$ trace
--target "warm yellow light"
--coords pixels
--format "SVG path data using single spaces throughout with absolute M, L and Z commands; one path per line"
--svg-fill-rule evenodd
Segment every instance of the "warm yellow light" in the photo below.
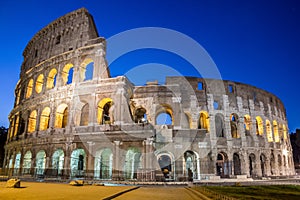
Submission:
M 288 154 L 288 150 L 284 149 L 283 150 L 282 152 L 284 156 L 287 156 Z

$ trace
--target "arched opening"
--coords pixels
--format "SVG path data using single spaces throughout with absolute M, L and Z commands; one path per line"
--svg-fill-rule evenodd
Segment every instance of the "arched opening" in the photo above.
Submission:
M 66 104 L 63 104 L 59 105 L 56 112 L 55 125 L 56 128 L 65 128 L 67 124 L 68 120 L 68 106 Z
M 282 167 L 282 160 L 281 155 L 278 155 L 278 168 L 280 175 L 284 175 L 282 173 L 282 169 L 281 171 Z
M 198 125 L 198 129 L 205 129 L 209 132 L 210 127 L 209 120 L 209 116 L 207 112 L 205 111 L 201 111 L 200 114 Z
M 35 88 L 36 92 L 39 93 L 42 91 L 43 87 L 44 79 L 44 75 L 42 74 L 40 74 L 37 79 L 36 81 Z
M 29 151 L 27 151 L 24 156 L 23 159 L 23 163 L 22 168 L 23 174 L 30 174 L 31 165 L 32 157 L 32 153 Z
M 162 105 L 159 105 L 157 108 L 155 121 L 156 123 L 156 125 L 173 125 L 173 112 L 172 108 L 168 105 L 164 105 L 166 104 Z
M 248 136 L 250 135 L 251 121 L 251 117 L 249 115 L 245 115 L 244 118 L 244 125 L 245 135 Z
M 263 122 L 260 116 L 257 116 L 256 119 L 256 134 L 262 136 L 264 131 L 263 126 Z
M 89 120 L 89 104 L 85 104 L 82 108 L 81 111 L 80 126 L 88 126 Z
M 192 151 L 186 151 L 184 154 L 184 171 L 187 177 L 188 181 L 193 181 L 194 179 L 198 179 L 198 169 L 199 165 L 198 162 L 198 158 L 196 154 Z
M 136 179 L 137 177 L 137 171 L 140 167 L 141 169 L 141 163 L 140 158 L 141 160 L 141 154 L 139 149 L 132 147 L 130 147 L 127 151 L 125 158 L 124 173 L 125 180 L 126 179 Z
M 233 163 L 234 171 L 234 175 L 241 175 L 241 164 L 239 155 L 236 153 L 234 153 L 233 156 Z
M 255 161 L 256 163 L 255 159 L 255 155 L 253 153 L 249 155 L 249 173 L 251 177 L 255 176 L 254 170 L 255 168 Z
M 230 115 L 230 120 L 231 134 L 232 138 L 238 138 L 240 137 L 238 131 L 238 118 L 237 114 L 234 113 Z
M 57 71 L 54 67 L 49 73 L 47 79 L 47 83 L 46 87 L 47 89 L 51 89 L 55 87 L 56 83 L 57 73 Z
M 64 85 L 69 84 L 71 84 L 73 81 L 73 73 L 74 69 L 73 64 L 69 64 L 71 63 L 67 64 L 66 64 L 63 69 L 62 74 L 63 83 Z
M 272 129 L 271 124 L 269 120 L 266 120 L 266 129 L 268 142 L 273 142 Z
M 277 121 L 275 120 L 274 119 L 273 124 L 274 138 L 275 142 L 280 142 L 279 134 Z
M 37 111 L 35 110 L 33 111 L 32 111 L 29 117 L 28 126 L 28 133 L 32 133 L 32 132 L 36 131 L 36 125 Z
M 223 115 L 218 113 L 218 114 L 215 115 L 215 120 L 216 136 L 219 137 L 225 137 L 224 124 L 224 119 Z
M 94 63 L 92 59 L 88 58 L 84 60 L 80 66 L 80 80 L 83 81 L 92 80 L 93 78 Z
M 231 165 L 229 161 L 228 160 L 227 154 L 223 153 L 219 153 L 217 156 L 216 168 L 217 172 L 217 176 L 220 176 L 222 178 L 228 178 L 231 173 Z
M 33 83 L 33 79 L 30 79 L 27 86 L 26 93 L 26 98 L 28 98 L 32 95 Z
M 146 109 L 142 107 L 138 108 L 137 108 L 134 113 L 134 119 L 135 123 L 145 123 L 147 122 L 147 118 Z
M 84 150 L 82 149 L 77 149 L 73 151 L 71 155 L 71 163 L 70 161 L 71 175 L 73 177 L 83 177 L 84 175 L 84 171 L 86 168 L 86 154 Z
M 43 130 L 47 130 L 49 127 L 50 113 L 50 109 L 49 107 L 45 107 L 42 112 L 41 114 L 40 121 L 40 125 L 39 129 L 42 131 Z
M 171 155 L 166 154 L 162 154 L 158 156 L 158 162 L 161 170 L 163 174 L 166 179 L 171 179 L 172 177 L 172 160 L 170 156 Z
M 275 175 L 275 169 L 276 171 L 275 166 L 275 158 L 273 153 L 271 153 L 270 160 L 270 167 L 271 175 Z
M 287 130 L 285 125 L 283 123 L 283 135 L 285 142 L 287 139 Z
M 52 159 L 52 167 L 54 175 L 61 175 L 63 174 L 64 160 L 64 153 L 62 149 L 60 149 L 56 150 L 53 154 Z
M 260 160 L 261 168 L 262 177 L 265 177 L 266 175 L 266 159 L 265 155 L 261 154 L 260 156 Z
M 44 150 L 40 150 L 36 155 L 36 173 L 34 174 L 39 175 L 44 175 L 46 160 L 46 154 Z
M 112 99 L 108 98 L 103 98 L 98 104 L 98 123 L 101 124 L 111 124 L 113 121 L 113 117 L 112 112 L 110 112 L 113 105 L 113 103 Z
M 100 179 L 110 179 L 112 178 L 113 160 L 113 155 L 111 149 L 107 148 L 106 148 L 96 152 L 96 154 L 94 164 L 94 177 Z
M 19 175 L 20 164 L 21 160 L 21 152 L 18 152 L 15 157 L 14 170 L 14 175 L 17 176 Z

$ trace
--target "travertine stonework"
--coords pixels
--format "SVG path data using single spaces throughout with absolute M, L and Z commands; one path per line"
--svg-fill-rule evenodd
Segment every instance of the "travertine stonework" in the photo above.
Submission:
M 150 82 L 143 86 L 135 86 L 124 76 L 110 77 L 105 55 L 106 51 L 105 39 L 98 35 L 93 19 L 86 9 L 82 8 L 59 18 L 38 32 L 27 45 L 23 53 L 24 59 L 21 69 L 20 79 L 15 90 L 16 98 L 14 107 L 9 116 L 10 124 L 6 147 L 4 167 L 11 176 L 41 178 L 66 178 L 82 177 L 95 179 L 157 181 L 164 180 L 174 180 L 179 181 L 224 178 L 232 178 L 242 175 L 254 178 L 295 174 L 289 138 L 285 108 L 280 100 L 272 94 L 252 86 L 231 81 L 214 80 L 191 77 L 167 77 L 165 85 L 159 85 L 155 82 Z M 166 117 L 165 122 L 157 118 Z

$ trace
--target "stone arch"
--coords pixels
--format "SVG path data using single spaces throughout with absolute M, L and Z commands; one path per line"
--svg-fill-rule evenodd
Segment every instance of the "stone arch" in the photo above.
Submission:
M 28 133 L 32 133 L 32 132 L 36 131 L 36 125 L 37 115 L 37 111 L 35 110 L 33 110 L 30 114 L 28 121 Z
M 174 172 L 175 174 L 174 164 L 173 166 L 174 160 L 174 159 L 173 155 L 169 152 L 162 152 L 157 155 L 157 157 L 158 163 L 161 170 L 165 178 L 170 179 L 172 179 Z
M 52 156 L 52 169 L 54 174 L 57 175 L 61 175 L 63 174 L 64 162 L 64 151 L 62 149 L 58 149 L 56 150 L 55 150 Z
M 136 179 L 137 177 L 137 170 L 142 167 L 141 164 L 141 152 L 138 148 L 134 147 L 129 147 L 127 150 L 125 157 L 124 171 L 124 175 L 125 179 Z
M 32 159 L 32 155 L 31 151 L 28 150 L 28 152 L 27 150 L 23 157 L 22 172 L 24 174 L 30 174 L 31 166 Z
M 187 177 L 189 181 L 192 181 L 194 179 L 198 179 L 199 174 L 198 176 L 200 170 L 199 169 L 200 165 L 199 164 L 199 156 L 193 151 L 192 151 L 189 150 L 184 153 L 184 166 L 183 164 L 184 169 L 185 170 L 183 170 Z
M 57 72 L 56 68 L 52 68 L 54 69 L 51 69 L 48 75 L 47 79 L 47 83 L 46 87 L 47 89 L 51 89 L 55 87 L 56 83 L 57 76 Z
M 268 142 L 273 142 L 272 129 L 271 124 L 269 120 L 266 120 L 266 130 Z
M 19 175 L 19 171 L 21 163 L 21 157 L 22 155 L 20 151 L 19 150 L 16 154 L 14 164 L 14 175 L 18 176 Z
M 255 170 L 256 169 L 255 165 L 256 161 L 256 157 L 255 154 L 251 153 L 250 155 L 249 153 L 249 175 L 252 177 L 256 175 Z
M 71 84 L 73 81 L 73 76 L 74 68 L 73 64 L 69 63 L 67 64 L 63 67 L 62 75 L 63 83 L 64 85 L 69 84 Z
M 39 76 L 37 78 L 35 85 L 35 90 L 37 94 L 38 92 L 38 94 L 42 92 L 44 83 L 44 75 L 43 74 L 39 74 Z
M 28 98 L 32 95 L 33 85 L 34 82 L 33 79 L 30 79 L 27 85 L 26 94 L 26 100 Z
M 40 175 L 44 175 L 45 168 L 46 162 L 46 154 L 44 150 L 40 150 L 36 155 L 36 167 L 35 174 Z
M 55 120 L 55 127 L 58 128 L 65 128 L 67 124 L 68 120 L 68 108 L 67 104 L 63 104 L 65 103 L 59 105 L 56 111 Z
M 209 133 L 210 128 L 209 117 L 209 115 L 207 111 L 200 111 L 200 114 L 198 124 L 198 129 L 206 129 Z
M 280 154 L 278 154 L 277 158 L 278 156 L 277 160 L 278 159 L 277 163 L 278 161 L 278 166 L 279 172 L 280 174 L 278 175 L 283 175 L 282 172 L 282 158 Z
M 146 123 L 147 121 L 147 114 L 146 114 L 147 112 L 145 108 L 140 106 L 141 107 L 136 108 L 134 111 L 134 122 L 137 123 Z
M 113 105 L 114 104 L 112 99 L 110 98 L 103 98 L 98 104 L 98 111 L 97 120 L 99 124 L 109 124 L 113 123 L 113 112 L 112 114 L 111 109 Z
M 279 132 L 278 127 L 277 121 L 275 120 L 273 120 L 273 126 L 274 138 L 275 142 L 280 142 Z
M 283 127 L 283 137 L 286 142 L 287 139 L 287 129 L 284 123 L 282 127 Z
M 256 134 L 262 136 L 264 132 L 263 123 L 263 121 L 261 117 L 260 116 L 256 116 Z
M 275 157 L 273 151 L 270 156 L 270 171 L 271 175 L 276 175 L 275 159 Z
M 80 177 L 84 176 L 84 172 L 86 168 L 86 153 L 84 149 L 80 148 L 73 150 L 71 154 L 70 164 L 71 174 L 72 177 Z
M 80 68 L 80 81 L 85 81 L 94 79 L 93 78 L 94 62 L 91 58 L 87 58 L 81 63 Z
M 216 136 L 219 137 L 225 137 L 225 133 L 224 118 L 222 114 L 221 113 L 217 113 L 215 116 L 215 120 Z
M 216 168 L 217 172 L 217 176 L 220 176 L 222 178 L 228 178 L 231 173 L 231 165 L 228 159 L 228 157 L 226 153 L 222 152 L 218 153 L 217 155 Z
M 250 135 L 251 127 L 251 119 L 250 114 L 249 116 L 248 114 L 244 116 L 244 125 L 245 135 L 248 136 Z
M 94 163 L 94 177 L 100 179 L 112 179 L 113 161 L 113 154 L 111 149 L 109 148 L 105 148 L 97 151 L 96 152 Z
M 232 138 L 239 138 L 240 136 L 239 137 L 238 126 L 238 115 L 236 113 L 232 113 L 230 116 L 230 120 L 231 134 Z
M 51 112 L 49 107 L 45 107 L 42 112 L 40 117 L 40 121 L 39 130 L 43 131 L 44 130 L 48 129 L 49 128 L 50 112 Z
M 265 177 L 267 175 L 266 168 L 267 170 L 266 165 L 266 156 L 263 154 L 261 154 L 260 157 L 260 161 L 261 171 L 262 177 Z
M 174 125 L 174 120 L 172 107 L 170 105 L 166 104 L 161 104 L 156 107 L 155 124 L 158 125 Z
M 81 111 L 80 124 L 80 126 L 88 126 L 89 122 L 89 104 L 87 103 L 82 107 Z
M 233 156 L 233 163 L 234 175 L 241 175 L 241 164 L 240 157 L 238 153 L 234 153 Z

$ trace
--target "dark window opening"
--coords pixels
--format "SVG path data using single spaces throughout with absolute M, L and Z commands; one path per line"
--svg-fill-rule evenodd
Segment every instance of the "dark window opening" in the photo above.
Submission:
M 56 37 L 56 43 L 54 44 L 60 44 L 61 40 L 61 36 L 60 35 Z
M 36 48 L 35 53 L 35 59 L 38 55 L 38 50 Z

